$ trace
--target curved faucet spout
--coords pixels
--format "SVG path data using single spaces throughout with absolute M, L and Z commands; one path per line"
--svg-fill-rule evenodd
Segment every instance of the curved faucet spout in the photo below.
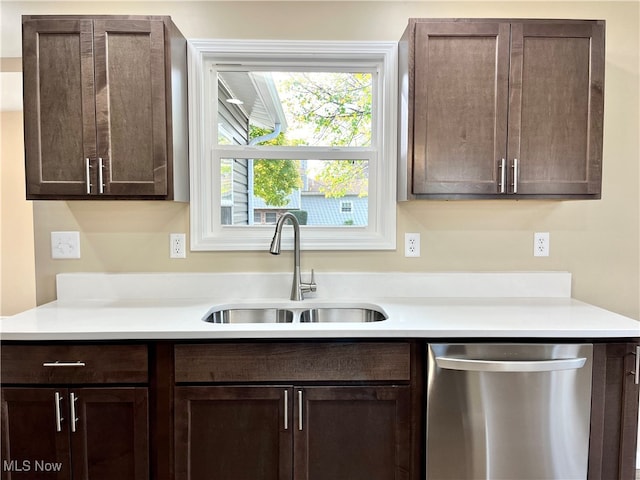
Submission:
M 303 294 L 307 292 L 315 292 L 316 288 L 313 271 L 310 283 L 302 283 L 300 271 L 300 229 L 298 220 L 292 213 L 286 212 L 280 216 L 276 224 L 275 232 L 270 247 L 270 253 L 276 255 L 280 254 L 281 245 L 282 229 L 287 220 L 291 223 L 294 229 L 294 264 L 293 279 L 291 293 L 291 300 L 299 301 L 303 299 Z

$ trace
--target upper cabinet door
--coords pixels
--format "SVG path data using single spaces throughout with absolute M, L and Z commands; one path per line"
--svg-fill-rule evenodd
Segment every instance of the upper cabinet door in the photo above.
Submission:
M 95 156 L 96 135 L 93 63 L 93 24 L 91 20 L 41 20 L 29 20 L 23 24 L 23 58 L 26 177 L 28 198 L 36 198 L 40 195 L 53 195 L 78 196 L 87 195 L 91 184 L 95 182 L 95 170 L 88 165 Z
M 513 193 L 539 195 L 570 195 L 600 197 L 601 185 L 604 72 L 604 22 L 534 22 L 530 23 L 512 23 L 508 157 L 510 162 L 514 162 L 510 171 Z
M 102 167 L 103 193 L 107 195 L 158 195 L 163 196 L 167 194 L 167 119 L 165 79 L 164 23 L 159 20 L 94 20 L 97 133 L 97 152 L 98 162 Z
M 493 22 L 437 22 L 421 21 L 415 24 L 414 67 L 413 136 L 413 194 L 499 194 L 502 171 L 502 160 L 506 155 L 507 106 L 508 98 L 509 50 L 510 24 Z
M 411 19 L 399 46 L 401 98 L 399 184 L 399 199 L 426 198 L 447 199 L 468 198 L 600 198 L 602 161 L 605 21 L 555 20 L 457 20 Z
M 23 50 L 25 153 L 27 198 L 36 200 L 101 199 L 149 199 L 186 201 L 188 197 L 186 105 L 186 41 L 168 16 L 23 16 Z

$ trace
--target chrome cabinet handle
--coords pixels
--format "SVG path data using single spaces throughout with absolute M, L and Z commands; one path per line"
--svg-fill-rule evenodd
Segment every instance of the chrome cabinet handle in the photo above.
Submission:
M 288 392 L 285 388 L 284 393 L 284 430 L 288 430 Z
M 99 194 L 103 194 L 104 193 L 103 174 L 104 163 L 102 158 L 99 158 L 98 161 L 99 162 L 98 169 L 98 182 Z
M 298 426 L 299 431 L 303 431 L 303 394 L 302 390 L 298 390 L 298 394 L 299 424 L 299 428 Z
M 56 361 L 54 362 L 46 362 L 42 363 L 43 367 L 85 367 L 87 363 L 79 361 L 73 362 L 64 362 Z
M 506 175 L 505 162 L 505 158 L 502 158 L 500 164 L 500 184 L 499 193 L 503 194 L 504 192 L 505 194 L 506 186 Z
M 62 428 L 61 424 L 64 419 L 61 416 L 61 407 L 60 403 L 63 398 L 60 394 L 59 392 L 55 392 L 55 407 L 56 427 L 56 431 L 61 433 L 62 429 Z
M 86 157 L 85 161 L 86 179 L 86 192 L 89 196 L 91 193 L 90 172 L 90 167 L 91 169 L 90 163 L 90 159 Z
M 586 362 L 586 358 L 555 359 L 551 360 L 525 361 L 502 361 L 482 360 L 448 357 L 436 357 L 436 363 L 438 367 L 445 369 L 454 370 L 484 372 L 538 372 L 577 369 L 582 368 Z
M 513 192 L 514 194 L 518 192 L 518 159 L 514 157 L 513 164 Z
M 640 384 L 640 345 L 637 345 L 634 353 L 635 357 L 635 368 L 633 372 L 634 376 L 634 382 L 637 386 L 638 385 Z
M 76 411 L 75 404 L 77 402 L 78 398 L 74 393 L 70 393 L 70 403 L 71 425 L 71 431 L 75 433 L 76 431 L 76 425 L 79 419 L 76 415 Z

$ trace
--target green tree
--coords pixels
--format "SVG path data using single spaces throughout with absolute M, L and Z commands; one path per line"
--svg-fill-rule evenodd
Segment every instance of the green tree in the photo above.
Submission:
M 323 169 L 318 173 L 317 180 L 321 183 L 319 190 L 328 198 L 339 198 L 344 196 L 349 193 L 357 193 L 359 197 L 366 197 L 368 194 L 368 181 L 367 162 L 358 160 L 350 161 L 341 160 L 343 161 L 325 161 Z
M 310 125 L 313 129 L 313 143 L 317 145 L 342 146 L 369 146 L 371 141 L 372 99 L 372 75 L 368 73 L 328 72 L 291 72 L 279 82 L 282 100 L 295 121 L 303 125 Z
M 276 206 L 284 206 L 288 203 L 287 198 L 295 189 L 300 188 L 302 184 L 299 171 L 294 160 L 284 159 L 277 160 L 267 159 L 256 159 L 254 162 L 254 194 L 263 199 L 267 205 Z M 250 138 L 255 138 L 269 133 L 268 131 L 251 125 L 250 132 Z M 273 139 L 260 144 L 262 145 L 283 145 L 284 140 L 284 136 L 282 133 Z
M 280 80 L 280 89 L 283 103 L 292 116 L 292 123 L 303 125 L 310 125 L 313 131 L 313 142 L 298 140 L 299 143 L 335 146 L 369 146 L 371 142 L 372 108 L 372 75 L 368 73 L 326 72 L 292 72 Z M 362 197 L 368 195 L 368 165 L 366 161 L 324 161 L 324 167 L 316 179 L 321 183 L 320 190 L 327 197 L 338 198 L 350 193 L 357 193 Z M 285 142 L 290 145 L 290 141 Z

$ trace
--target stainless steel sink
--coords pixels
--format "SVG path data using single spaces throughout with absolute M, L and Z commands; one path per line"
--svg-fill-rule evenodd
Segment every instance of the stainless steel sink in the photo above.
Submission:
M 358 307 L 354 308 L 348 307 L 319 307 L 302 311 L 300 315 L 300 322 L 304 323 L 309 322 L 317 322 L 321 323 L 334 322 L 348 322 L 355 323 L 376 322 L 386 320 L 387 316 L 383 312 L 376 309 L 364 307 Z
M 264 304 L 241 304 L 223 305 L 212 309 L 204 316 L 203 321 L 211 323 L 226 324 L 291 323 L 355 323 L 376 322 L 386 320 L 387 316 L 379 307 L 369 304 L 356 304 L 352 303 L 342 304 L 318 304 L 314 305 L 302 304 L 278 304 L 274 305 Z
M 248 323 L 289 323 L 293 322 L 294 314 L 291 310 L 276 308 L 223 308 L 225 309 L 215 310 L 209 313 L 203 320 L 207 322 L 225 324 Z

